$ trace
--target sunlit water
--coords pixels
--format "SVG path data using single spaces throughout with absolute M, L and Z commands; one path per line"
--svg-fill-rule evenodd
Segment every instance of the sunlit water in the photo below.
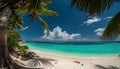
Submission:
M 39 51 L 43 52 L 56 54 L 61 55 L 67 55 L 72 56 L 72 55 L 76 56 L 74 55 L 79 56 L 83 55 L 86 56 L 96 56 L 94 55 L 100 56 L 119 55 L 120 53 L 120 42 L 57 42 L 55 43 L 51 42 L 53 43 L 49 42 L 26 42 L 25 45 L 29 46 L 30 50 Z

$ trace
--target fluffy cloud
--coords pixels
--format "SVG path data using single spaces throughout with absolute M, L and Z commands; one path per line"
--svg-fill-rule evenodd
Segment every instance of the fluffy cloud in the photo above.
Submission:
M 103 32 L 105 29 L 106 28 L 99 28 L 93 31 L 96 32 L 96 35 L 101 36 L 102 36 Z
M 114 16 L 110 16 L 106 17 L 106 18 L 110 19 Z
M 83 23 L 88 25 L 98 22 L 102 20 L 107 20 L 112 18 L 114 16 L 108 16 L 102 19 L 97 17 L 91 17 L 91 16 L 87 19 L 89 20 L 84 21 Z
M 101 19 L 97 17 L 91 17 L 93 18 L 89 18 L 86 22 L 85 20 L 84 23 L 89 25 L 94 23 L 97 22 L 101 21 Z
M 46 31 L 44 31 L 44 36 L 41 37 L 41 39 L 48 40 L 60 40 L 64 41 L 69 40 L 73 40 L 80 39 L 80 34 L 76 33 L 78 34 L 73 34 L 75 33 L 71 34 L 67 33 L 66 31 L 62 31 L 62 27 L 61 29 L 58 25 L 57 27 L 52 30 L 54 31 L 50 31 L 50 35 L 48 36 L 46 35 Z
M 103 19 L 107 20 L 105 19 L 110 19 L 114 16 L 109 16 Z

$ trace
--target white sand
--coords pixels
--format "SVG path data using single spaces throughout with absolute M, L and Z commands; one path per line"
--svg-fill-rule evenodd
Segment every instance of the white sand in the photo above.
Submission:
M 38 55 L 44 58 L 51 58 L 57 60 L 52 62 L 52 65 L 53 63 L 54 67 L 44 67 L 47 69 L 96 69 L 95 65 L 101 65 L 106 67 L 111 66 L 115 66 L 120 68 L 120 57 L 116 56 L 113 56 L 109 57 L 111 56 L 107 57 L 109 56 L 101 57 L 84 57 L 74 58 L 62 56 L 50 54 L 40 53 L 41 52 L 36 52 L 37 54 Z M 79 63 L 75 63 L 74 61 L 81 62 Z
M 53 67 L 47 66 L 43 66 L 43 68 L 48 69 L 99 69 L 94 66 L 97 65 L 101 65 L 106 67 L 111 66 L 115 66 L 120 68 L 120 57 L 116 56 L 113 56 L 109 57 L 111 56 L 107 57 L 109 56 L 101 57 L 82 57 L 74 58 L 62 56 L 50 54 L 46 53 L 48 54 L 44 53 L 36 52 L 36 54 L 43 58 L 49 58 L 57 60 L 55 61 L 51 61 L 51 63 L 55 66 Z M 77 62 L 74 62 L 75 61 Z

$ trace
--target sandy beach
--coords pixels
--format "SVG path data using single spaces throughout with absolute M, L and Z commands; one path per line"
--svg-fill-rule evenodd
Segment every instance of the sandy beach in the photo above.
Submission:
M 42 68 L 47 69 L 106 69 L 104 68 L 109 69 L 120 69 L 120 57 L 116 56 L 111 56 L 107 57 L 109 56 L 101 57 L 76 57 L 78 58 L 67 57 L 67 55 L 63 56 L 56 55 L 54 54 L 55 55 L 46 53 L 39 52 L 35 52 L 36 54 L 42 58 L 46 58 L 53 59 L 56 61 L 52 61 L 50 62 L 54 65 L 52 66 L 41 66 Z M 22 61 L 14 58 L 14 59 L 19 61 L 23 63 L 24 64 L 28 63 L 26 62 L 28 61 L 24 62 Z
M 106 67 L 111 66 L 115 66 L 119 68 L 120 68 L 120 57 L 117 56 L 113 57 L 114 56 L 110 57 L 84 57 L 74 58 L 61 56 L 55 55 L 44 54 L 39 52 L 39 54 L 37 51 L 36 53 L 42 57 L 55 59 L 57 61 L 51 63 L 55 66 L 53 67 L 48 67 L 45 69 L 97 69 L 95 65 L 100 65 Z

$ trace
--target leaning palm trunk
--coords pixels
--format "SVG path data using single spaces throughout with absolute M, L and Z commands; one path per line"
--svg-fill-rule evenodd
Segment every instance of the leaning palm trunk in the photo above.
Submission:
M 0 17 L 0 68 L 3 69 L 3 68 L 8 69 L 17 69 L 15 68 L 19 69 L 16 67 L 18 66 L 11 58 L 9 54 L 9 52 L 7 46 L 7 31 L 8 33 L 7 28 L 7 22 L 9 18 L 12 13 L 11 9 L 9 7 L 5 7 L 2 11 Z M 20 67 L 20 66 L 19 65 L 19 67 Z
M 12 68 L 10 64 L 9 55 L 9 53 L 7 47 L 7 22 L 12 12 L 11 11 L 9 7 L 6 7 L 6 9 L 5 7 L 1 13 L 0 20 L 0 68 L 7 68 L 11 69 Z
M 11 9 L 9 7 L 5 7 L 2 11 L 0 17 L 0 68 L 3 69 L 3 68 L 8 69 L 30 69 L 32 68 L 27 68 L 19 65 L 14 62 L 10 56 L 7 46 L 7 31 L 8 33 L 7 28 L 7 22 L 12 13 Z M 41 68 L 36 68 L 39 69 Z

